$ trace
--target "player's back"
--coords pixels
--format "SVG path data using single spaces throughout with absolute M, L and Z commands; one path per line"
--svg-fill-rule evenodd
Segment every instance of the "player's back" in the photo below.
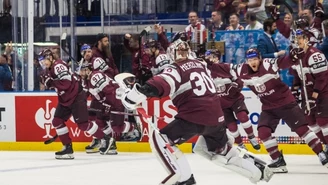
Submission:
M 201 62 L 197 60 L 192 60 L 190 59 L 176 63 L 175 63 L 170 67 L 166 68 L 160 76 L 169 77 L 174 81 L 175 86 L 171 85 L 171 91 L 170 96 L 174 104 L 178 110 L 177 118 L 181 118 L 191 122 L 199 124 L 212 125 L 216 125 L 224 121 L 220 103 L 219 98 L 216 94 L 215 86 L 210 76 L 210 71 L 207 69 L 206 64 Z

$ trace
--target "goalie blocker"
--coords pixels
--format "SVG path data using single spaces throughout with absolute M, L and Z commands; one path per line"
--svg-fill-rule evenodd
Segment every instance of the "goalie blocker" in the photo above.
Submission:
M 190 167 L 186 158 L 180 150 L 175 145 L 183 143 L 196 135 L 201 135 L 196 144 L 194 149 L 195 153 L 209 160 L 215 164 L 228 169 L 248 178 L 252 182 L 269 181 L 273 174 L 264 161 L 257 159 L 253 154 L 242 151 L 233 146 L 228 140 L 224 123 L 223 114 L 220 104 L 219 97 L 216 96 L 215 89 L 212 91 L 207 88 L 203 89 L 204 96 L 195 93 L 195 89 L 188 89 L 186 85 L 180 86 L 182 84 L 195 83 L 191 77 L 199 74 L 199 77 L 205 76 L 207 84 L 214 88 L 213 82 L 210 78 L 206 66 L 200 67 L 205 64 L 195 60 L 188 59 L 174 64 L 168 67 L 160 74 L 147 81 L 147 83 L 143 86 L 135 84 L 131 90 L 126 90 L 122 97 L 122 102 L 125 107 L 129 109 L 135 110 L 139 104 L 147 99 L 147 97 L 161 97 L 170 96 L 174 104 L 178 109 L 178 113 L 175 120 L 160 130 L 154 127 L 151 118 L 147 117 L 150 133 L 149 141 L 151 145 L 152 151 L 169 174 L 161 183 L 163 185 L 191 185 L 196 183 L 193 177 Z M 188 66 L 199 66 L 187 69 L 183 65 L 187 63 Z M 184 87 L 184 93 L 179 89 Z

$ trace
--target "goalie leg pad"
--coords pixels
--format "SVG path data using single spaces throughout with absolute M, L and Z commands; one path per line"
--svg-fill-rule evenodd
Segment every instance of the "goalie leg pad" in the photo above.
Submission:
M 267 166 L 265 162 L 257 158 L 249 152 L 245 151 L 241 152 L 238 148 L 233 146 L 228 152 L 225 156 L 217 154 L 213 152 L 209 152 L 207 148 L 205 140 L 203 136 L 200 136 L 197 141 L 194 147 L 194 152 L 199 155 L 211 161 L 215 164 L 235 172 L 249 179 L 253 183 L 259 182 L 262 179 L 268 182 L 271 178 L 273 174 L 271 170 Z
M 162 165 L 169 174 L 161 183 L 161 185 L 171 185 L 176 183 L 177 182 L 182 182 L 188 180 L 191 176 L 192 175 L 190 167 L 188 162 L 186 158 L 183 154 L 176 146 L 172 146 L 168 138 L 164 135 L 158 132 L 158 130 L 153 130 L 149 141 L 152 151 L 156 156 Z

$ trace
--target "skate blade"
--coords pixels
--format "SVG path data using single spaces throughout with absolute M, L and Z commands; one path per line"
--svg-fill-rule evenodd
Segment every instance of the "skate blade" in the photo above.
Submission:
M 274 174 L 273 170 L 266 166 L 264 169 L 263 174 L 263 180 L 267 182 L 269 182 Z
M 288 171 L 286 167 L 287 166 L 280 166 L 282 167 L 274 168 L 270 168 L 273 172 L 274 173 L 288 173 Z
M 63 155 L 56 155 L 55 158 L 59 160 L 70 160 L 74 159 L 74 155 L 72 154 L 67 154 Z
M 93 149 L 87 149 L 86 152 L 88 154 L 99 153 L 99 149 L 97 148 Z
M 117 150 L 109 150 L 106 152 L 100 152 L 101 155 L 117 155 L 118 154 Z

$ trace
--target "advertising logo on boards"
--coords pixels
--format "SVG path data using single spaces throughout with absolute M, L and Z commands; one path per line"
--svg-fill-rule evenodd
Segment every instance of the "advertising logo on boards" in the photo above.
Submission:
M 56 132 L 52 125 L 52 120 L 53 120 L 58 100 L 57 101 L 57 96 L 15 96 L 16 120 L 16 141 L 44 141 L 45 139 L 52 138 L 56 133 Z M 66 123 L 70 133 L 70 137 L 75 141 L 89 142 L 90 140 L 89 135 L 79 129 L 71 117 Z

